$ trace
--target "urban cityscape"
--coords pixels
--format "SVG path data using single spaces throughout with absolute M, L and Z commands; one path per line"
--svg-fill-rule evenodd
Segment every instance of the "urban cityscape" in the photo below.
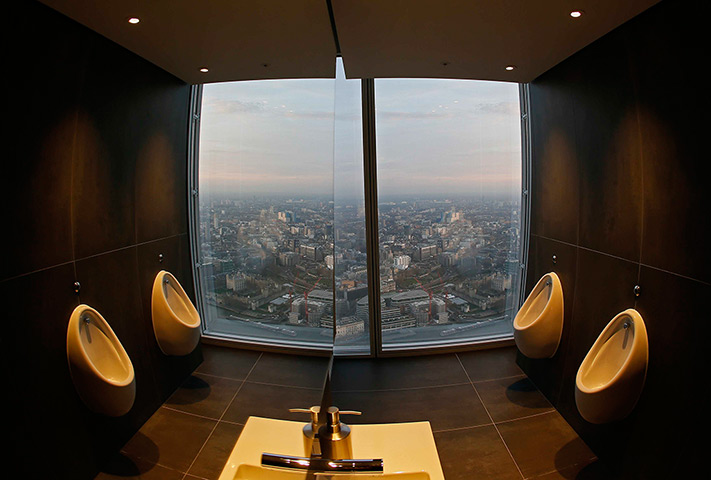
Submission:
M 266 338 L 299 344 L 331 344 L 335 325 L 335 343 L 343 349 L 357 351 L 369 348 L 369 303 L 364 209 L 362 201 L 346 201 L 325 196 L 297 197 L 253 196 L 249 198 L 202 193 L 200 204 L 200 272 L 203 300 L 209 317 L 207 330 L 253 338 Z M 383 345 L 432 344 L 511 335 L 514 309 L 517 305 L 520 273 L 520 199 L 402 197 L 379 202 L 380 311 Z

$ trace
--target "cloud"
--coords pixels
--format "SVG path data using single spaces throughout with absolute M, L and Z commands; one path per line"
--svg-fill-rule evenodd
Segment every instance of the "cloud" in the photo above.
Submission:
M 519 114 L 519 104 L 514 102 L 498 102 L 494 103 L 483 103 L 478 105 L 477 108 L 478 111 L 484 113 L 492 114 L 511 115 L 515 115 Z
M 203 102 L 202 109 L 204 113 L 213 114 L 226 114 L 249 113 L 256 113 L 265 111 L 265 102 L 253 101 L 229 100 L 216 98 L 212 98 Z
M 432 119 L 451 118 L 455 116 L 453 113 L 445 111 L 423 112 L 425 111 L 382 111 L 378 110 L 377 115 L 378 119 L 385 120 L 411 120 Z
M 343 192 L 361 192 L 362 163 L 361 158 L 362 139 L 359 96 L 357 92 L 335 98 L 334 86 L 326 80 L 317 84 L 304 81 L 243 82 L 205 87 L 201 136 L 201 181 L 227 190 L 230 184 L 240 191 L 328 193 L 334 183 Z M 486 189 L 506 190 L 520 183 L 520 124 L 517 86 L 483 82 L 424 80 L 419 81 L 377 80 L 376 99 L 379 186 L 389 193 L 447 193 Z
M 313 119 L 320 120 L 334 120 L 334 111 L 286 111 L 283 115 L 289 118 Z

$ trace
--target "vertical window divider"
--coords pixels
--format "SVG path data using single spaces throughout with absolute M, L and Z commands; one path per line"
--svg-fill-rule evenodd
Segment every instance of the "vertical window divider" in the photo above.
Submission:
M 190 86 L 190 93 L 187 158 L 188 216 L 190 252 L 193 277 L 193 283 L 195 295 L 194 301 L 201 318 L 201 328 L 203 332 L 206 328 L 206 311 L 204 307 L 204 299 L 200 277 L 200 266 L 201 262 L 199 254 L 199 221 L 199 156 L 200 122 L 203 86 L 200 84 Z
M 362 107 L 363 137 L 364 187 L 365 193 L 365 220 L 367 259 L 368 296 L 369 312 L 369 320 L 371 355 L 376 357 L 382 355 L 382 339 L 380 303 L 379 242 L 377 175 L 375 95 L 375 86 L 374 79 L 361 79 Z
M 517 308 L 521 307 L 526 297 L 526 282 L 528 262 L 528 255 L 530 235 L 531 183 L 531 164 L 532 158 L 531 141 L 530 106 L 529 83 L 520 83 L 519 88 L 521 123 L 522 175 L 521 198 L 520 265 L 521 271 L 518 303 Z

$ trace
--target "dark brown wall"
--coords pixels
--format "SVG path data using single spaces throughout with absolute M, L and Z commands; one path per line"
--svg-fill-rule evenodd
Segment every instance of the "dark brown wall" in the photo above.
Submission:
M 9 25 L 9 82 L 5 98 L 6 149 L 2 175 L 2 207 L 4 247 L 0 288 L 3 293 L 4 328 L 0 338 L 4 376 L 3 391 L 11 406 L 4 415 L 18 426 L 9 440 L 16 450 L 13 464 L 28 472 L 19 478 L 37 478 L 44 470 L 59 478 L 93 478 L 103 460 L 129 439 L 201 360 L 200 350 L 182 359 L 162 356 L 153 336 L 150 313 L 150 294 L 153 278 L 161 268 L 173 272 L 192 297 L 192 283 L 187 234 L 186 158 L 189 86 L 128 51 L 36 2 L 12 2 Z M 96 308 L 109 322 L 132 359 L 138 381 L 135 407 L 123 418 L 105 418 L 88 411 L 76 394 L 68 372 L 65 343 L 67 323 L 72 310 L 82 302 Z M 78 295 L 72 290 L 75 280 L 82 285 Z
M 624 478 L 679 478 L 680 471 L 701 460 L 696 436 L 699 419 L 704 416 L 704 345 L 709 335 L 707 301 L 711 296 L 711 251 L 708 240 L 711 209 L 708 194 L 709 178 L 702 172 L 708 160 L 707 89 L 698 64 L 705 57 L 702 18 L 694 12 L 698 2 L 665 0 L 538 78 L 530 85 L 533 147 L 531 234 L 527 291 L 547 271 L 556 271 L 562 279 L 565 304 L 565 321 L 562 343 L 554 359 L 531 360 L 519 355 L 519 364 L 594 451 Z M 614 315 L 627 308 L 636 308 L 643 316 L 648 330 L 650 360 L 645 388 L 634 413 L 626 420 L 598 427 L 583 421 L 574 403 L 574 382 L 577 369 L 598 335 Z M 638 284 L 642 293 L 637 299 L 632 290 Z

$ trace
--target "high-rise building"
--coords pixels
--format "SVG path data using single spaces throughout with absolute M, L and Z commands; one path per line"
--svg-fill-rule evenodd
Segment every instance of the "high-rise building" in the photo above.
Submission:
M 421 261 L 431 257 L 435 256 L 437 252 L 437 245 L 426 245 L 417 247 L 416 252 L 416 259 Z
M 236 292 L 245 289 L 247 285 L 247 280 L 245 276 L 239 273 L 231 273 L 226 275 L 225 279 L 226 283 L 226 288 Z
M 298 254 L 291 252 L 281 252 L 278 257 L 278 261 L 279 265 L 284 266 L 290 267 L 295 265 L 298 258 Z
M 445 267 L 450 267 L 456 264 L 456 256 L 454 253 L 450 252 L 443 252 L 443 253 L 439 255 L 439 264 Z
M 398 256 L 393 257 L 394 267 L 399 270 L 404 270 L 408 268 L 410 264 L 411 258 L 410 256 L 406 255 L 400 255 Z

